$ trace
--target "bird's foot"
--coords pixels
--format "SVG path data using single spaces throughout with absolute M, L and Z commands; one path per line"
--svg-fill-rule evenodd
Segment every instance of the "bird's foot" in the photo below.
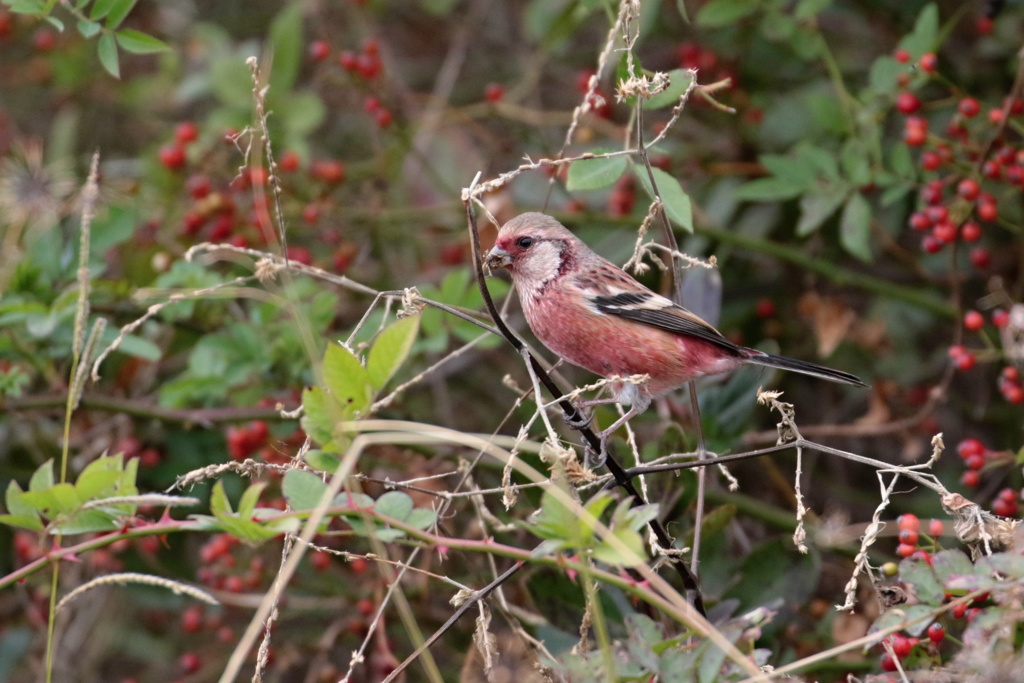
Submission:
M 585 439 L 583 444 L 584 448 L 584 467 L 591 470 L 596 469 L 604 465 L 606 459 L 608 434 L 605 431 L 597 435 L 600 440 L 599 452 L 595 452 L 589 441 Z
M 574 413 L 572 416 L 565 418 L 569 427 L 578 431 L 587 427 L 593 422 L 593 414 L 587 411 L 578 403 L 573 403 Z

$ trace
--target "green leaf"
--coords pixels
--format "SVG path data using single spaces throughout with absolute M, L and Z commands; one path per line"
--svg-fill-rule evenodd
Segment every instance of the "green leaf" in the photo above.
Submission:
M 609 538 L 605 538 L 593 550 L 593 557 L 598 560 L 614 566 L 635 566 L 644 562 L 645 558 L 644 544 L 641 535 L 632 529 L 617 526 L 610 535 L 626 546 L 627 551 L 623 552 L 614 546 Z
M 92 37 L 99 33 L 102 27 L 99 23 L 86 20 L 79 20 L 77 24 L 77 28 L 80 34 L 87 39 Z
M 126 335 L 121 338 L 122 342 L 118 350 L 128 355 L 144 360 L 152 362 L 160 360 L 163 355 L 162 351 L 159 346 L 147 339 L 136 335 Z
M 663 201 L 666 213 L 671 221 L 688 232 L 693 233 L 692 205 L 690 198 L 683 189 L 678 180 L 661 169 L 651 168 L 658 191 Z M 655 196 L 646 169 L 638 165 L 634 167 L 634 171 L 647 192 L 652 198 Z
M 800 202 L 801 216 L 796 228 L 796 235 L 805 236 L 815 231 L 826 221 L 831 217 L 846 200 L 848 193 L 842 189 L 836 191 L 820 194 L 809 194 L 802 196 Z
M 214 516 L 218 519 L 232 514 L 232 510 L 224 488 L 223 481 L 219 480 L 215 483 L 211 492 L 210 503 L 210 509 Z
M 936 606 L 943 603 L 945 591 L 944 587 L 930 563 L 920 558 L 911 557 L 901 561 L 899 567 L 899 576 L 919 602 L 929 605 Z
M 303 414 L 300 422 L 303 429 L 312 439 L 322 447 L 326 447 L 332 440 L 334 427 L 341 414 L 341 408 L 328 394 L 318 387 L 304 389 L 302 396 Z
M 393 323 L 383 330 L 374 342 L 367 358 L 367 374 L 373 387 L 377 391 L 381 390 L 405 361 L 416 338 L 419 326 L 419 316 L 409 316 Z
M 435 511 L 427 508 L 414 508 L 410 513 L 405 520 L 406 523 L 416 528 L 424 530 L 433 525 L 436 519 L 436 515 Z
M 118 28 L 131 11 L 138 0 L 114 0 L 112 8 L 106 18 L 106 23 L 107 28 L 113 30 Z
M 414 506 L 412 499 L 406 494 L 400 491 L 388 491 L 377 500 L 374 506 L 374 511 L 379 514 L 403 521 L 408 517 Z
M 45 6 L 43 0 L 15 0 L 9 4 L 10 11 L 14 13 L 25 14 L 43 14 L 45 11 Z
M 696 15 L 696 21 L 697 25 L 710 28 L 728 26 L 756 12 L 763 4 L 758 0 L 713 0 L 701 8 Z
M 896 61 L 893 57 L 886 55 L 874 60 L 869 71 L 868 81 L 870 89 L 880 95 L 894 93 L 897 87 L 899 74 L 907 72 L 907 66 Z
M 21 528 L 33 531 L 42 532 L 45 528 L 40 519 L 37 515 L 9 514 L 2 514 L 0 517 L 0 524 Z
M 122 473 L 118 471 L 95 471 L 91 473 L 83 473 L 76 482 L 75 488 L 80 498 L 84 501 L 88 501 L 97 498 L 106 497 L 110 495 L 107 491 L 117 482 L 121 479 Z
M 37 491 L 51 488 L 54 484 L 53 463 L 52 459 L 41 464 L 30 478 L 29 485 L 29 491 Z
M 248 487 L 239 500 L 237 515 L 243 519 L 249 519 L 252 517 L 261 493 L 266 486 L 266 482 L 260 482 L 252 484 Z
M 119 0 L 96 0 L 93 4 L 89 15 L 92 20 L 97 21 L 107 16 Z
M 342 407 L 343 418 L 351 418 L 368 408 L 372 399 L 373 389 L 367 370 L 351 352 L 339 344 L 330 344 L 326 351 L 323 364 L 323 376 L 326 387 Z
M 578 161 L 574 162 L 569 169 L 566 186 L 569 191 L 597 190 L 612 185 L 624 172 L 628 163 L 627 158 L 623 155 L 612 157 L 603 157 Z M 594 150 L 594 154 L 602 154 L 608 151 L 603 149 Z
M 306 3 L 290 3 L 277 15 L 270 26 L 269 39 L 273 60 L 269 80 L 272 92 L 281 93 L 291 90 L 295 82 L 301 63 L 303 53 L 302 44 L 302 14 Z
M 336 471 L 341 460 L 337 455 L 324 452 L 318 449 L 310 449 L 304 456 L 306 463 L 311 467 L 318 470 L 332 473 Z
M 563 541 L 576 534 L 576 512 L 564 504 L 553 488 L 547 488 L 542 497 L 540 511 L 530 518 L 530 529 L 534 534 L 543 539 L 555 541 Z
M 870 262 L 872 257 L 870 245 L 871 208 L 866 199 L 859 193 L 854 193 L 847 202 L 842 214 L 840 224 L 840 241 L 842 245 L 849 253 L 866 262 Z
M 932 52 L 936 49 L 939 29 L 939 15 L 938 8 L 933 2 L 924 7 L 918 16 L 913 30 L 899 42 L 898 47 L 907 51 L 913 60 L 917 60 L 925 53 Z
M 282 485 L 282 492 L 289 505 L 296 510 L 309 510 L 315 508 L 323 493 L 327 489 L 327 485 L 321 478 L 310 472 L 303 470 L 291 469 L 285 475 Z
M 46 22 L 50 24 L 56 28 L 59 32 L 63 33 L 65 28 L 63 21 L 56 17 L 50 16 L 45 17 Z
M 108 32 L 104 32 L 99 39 L 97 49 L 99 60 L 106 71 L 115 78 L 120 78 L 117 46 L 113 34 Z
M 0 521 L 11 525 L 36 531 L 44 531 L 44 526 L 39 515 L 39 510 L 28 502 L 23 500 L 24 492 L 13 478 L 9 483 L 6 491 L 5 500 L 8 515 L 0 516 Z
M 691 84 L 692 80 L 689 69 L 676 69 L 671 71 L 667 74 L 670 80 L 669 86 L 659 93 L 643 101 L 643 105 L 644 109 L 656 109 L 675 105 L 683 94 Z
M 788 200 L 801 195 L 804 191 L 804 187 L 789 181 L 774 177 L 756 179 L 745 183 L 736 190 L 734 195 L 735 199 L 750 201 L 775 201 Z
M 136 30 L 132 29 L 123 29 L 115 34 L 118 45 L 127 52 L 135 54 L 148 54 L 162 52 L 171 50 L 170 46 L 156 38 Z

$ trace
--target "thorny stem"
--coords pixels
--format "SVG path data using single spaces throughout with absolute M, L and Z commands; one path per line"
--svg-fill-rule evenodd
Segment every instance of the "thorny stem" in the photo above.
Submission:
M 702 467 L 697 471 L 697 490 L 694 532 L 690 570 L 695 574 L 697 573 L 702 532 L 702 524 L 705 505 L 706 474 L 708 468 Z M 695 380 L 689 380 L 688 386 L 693 414 L 694 423 L 697 437 L 697 462 L 701 462 L 707 459 L 707 452 L 703 433 L 699 402 L 696 391 L 696 384 Z

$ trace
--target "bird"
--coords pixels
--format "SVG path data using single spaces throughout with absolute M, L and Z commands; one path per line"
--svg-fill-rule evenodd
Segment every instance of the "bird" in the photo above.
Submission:
M 649 289 L 610 261 L 595 252 L 556 219 L 543 213 L 527 212 L 510 219 L 499 229 L 496 242 L 483 261 L 490 270 L 509 269 L 527 322 L 537 339 L 551 352 L 570 363 L 605 378 L 616 378 L 610 384 L 611 396 L 578 402 L 578 408 L 614 402 L 630 408 L 601 434 L 602 442 L 626 421 L 645 411 L 653 400 L 696 378 L 728 372 L 742 365 L 751 364 L 792 371 L 835 382 L 863 387 L 869 386 L 853 374 L 797 359 L 776 355 L 738 345 L 683 306 Z M 624 378 L 645 374 L 648 380 L 638 383 Z

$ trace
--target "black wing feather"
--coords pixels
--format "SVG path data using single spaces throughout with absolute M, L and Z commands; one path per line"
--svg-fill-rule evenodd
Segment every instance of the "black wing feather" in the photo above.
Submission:
M 730 341 L 715 329 L 681 306 L 675 304 L 661 308 L 651 308 L 642 306 L 652 298 L 650 293 L 624 292 L 619 294 L 593 297 L 593 302 L 597 310 L 602 313 L 619 317 L 675 333 L 693 336 L 734 352 L 740 351 L 741 347 Z

